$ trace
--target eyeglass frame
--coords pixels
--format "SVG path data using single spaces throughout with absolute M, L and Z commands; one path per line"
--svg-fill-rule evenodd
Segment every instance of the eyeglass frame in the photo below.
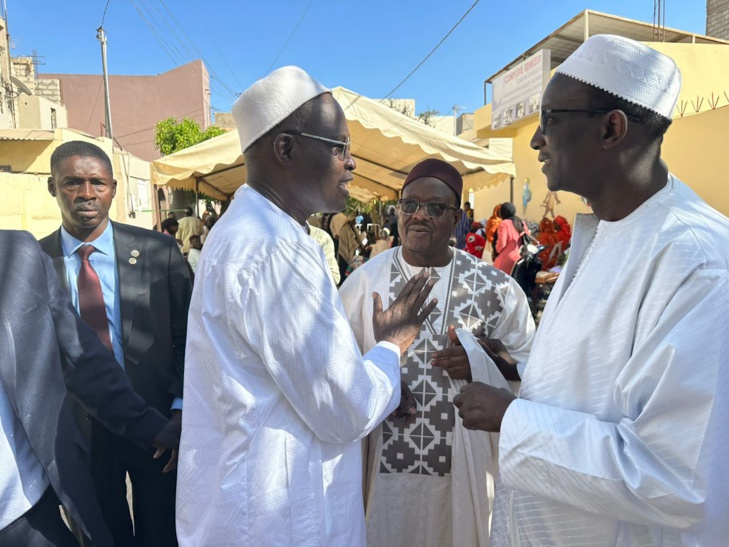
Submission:
M 346 141 L 341 141 L 320 136 L 307 133 L 297 130 L 291 129 L 293 130 L 286 130 L 281 132 L 285 134 L 304 137 L 332 144 L 337 146 L 337 152 L 334 154 L 342 161 L 346 160 L 347 151 L 351 151 L 351 141 L 349 136 Z M 341 157 L 338 151 L 341 147 L 342 151 Z
M 408 198 L 400 198 L 397 202 L 397 208 L 400 213 L 404 215 L 411 216 L 415 214 L 423 207 L 428 217 L 433 218 L 442 218 L 448 209 L 457 210 L 459 209 L 459 207 L 439 202 L 420 202 L 414 199 Z M 411 213 L 403 212 L 400 205 L 404 202 L 408 202 L 417 203 L 417 208 Z M 444 207 L 443 213 L 439 216 L 435 216 L 428 212 L 428 205 L 435 205 Z
M 546 134 L 546 126 L 544 122 L 544 116 L 556 113 L 587 113 L 604 114 L 615 111 L 620 111 L 629 119 L 635 122 L 640 122 L 641 118 L 626 113 L 619 109 L 613 108 L 610 109 L 604 108 L 598 109 L 540 109 L 539 114 L 539 127 L 540 131 L 543 135 Z

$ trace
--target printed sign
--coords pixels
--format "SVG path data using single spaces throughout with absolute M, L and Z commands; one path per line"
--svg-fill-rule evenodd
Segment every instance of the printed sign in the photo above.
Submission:
M 533 115 L 538 113 L 542 93 L 550 77 L 551 61 L 551 51 L 544 48 L 493 80 L 492 123 L 492 129 L 497 129 L 505 127 L 522 118 Z

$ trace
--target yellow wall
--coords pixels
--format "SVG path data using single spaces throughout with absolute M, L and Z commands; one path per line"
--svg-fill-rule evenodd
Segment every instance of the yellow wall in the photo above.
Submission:
M 682 90 L 674 116 L 674 121 L 665 138 L 662 156 L 673 173 L 689 185 L 710 204 L 725 215 L 729 215 L 729 154 L 726 150 L 726 133 L 729 123 L 729 45 L 649 43 L 646 44 L 672 57 L 682 72 Z M 517 174 L 514 184 L 514 202 L 520 215 L 530 220 L 539 221 L 545 210 L 540 206 L 548 192 L 536 152 L 528 145 L 537 126 L 537 117 L 525 118 L 521 127 L 512 127 L 505 131 L 491 132 L 491 104 L 474 112 L 474 128 L 479 138 L 514 137 L 513 156 Z M 509 200 L 509 183 L 476 192 L 474 209 L 477 219 L 489 217 L 495 204 Z M 578 212 L 590 212 L 577 195 L 561 192 L 557 195 L 562 203 L 554 206 L 555 214 L 565 216 L 571 223 Z M 525 178 L 529 178 L 532 198 L 525 215 L 522 206 L 522 189 Z M 712 110 L 711 100 L 717 108 Z
M 61 216 L 55 199 L 47 192 L 47 180 L 50 174 L 50 157 L 56 147 L 66 141 L 83 140 L 96 144 L 111 156 L 112 152 L 111 141 L 107 139 L 97 139 L 67 130 L 57 129 L 54 141 L 0 141 L 0 165 L 11 165 L 11 173 L 0 172 L 0 187 L 3 197 L 0 201 L 0 229 L 28 230 L 37 238 L 42 238 L 58 228 L 61 222 Z M 138 211 L 140 180 L 148 182 L 150 174 L 148 162 L 117 150 L 113 155 L 114 174 L 117 181 L 117 194 L 108 215 L 113 220 L 148 228 L 154 226 L 153 213 Z M 135 212 L 134 218 L 128 214 L 133 208 Z M 146 201 L 151 204 L 151 195 Z M 135 199 L 135 208 L 130 206 Z M 150 192 L 152 185 L 146 185 Z
M 541 171 L 541 164 L 537 161 L 538 153 L 528 145 L 538 125 L 535 121 L 517 129 L 513 144 L 513 160 L 516 167 L 517 176 L 514 181 L 514 203 L 517 208 L 518 215 L 529 220 L 538 222 L 544 215 L 545 209 L 541 206 L 548 192 L 546 179 Z M 481 219 L 490 217 L 495 205 L 509 200 L 509 184 L 505 183 L 498 186 L 482 190 L 475 193 L 475 212 L 476 218 Z M 561 215 L 568 219 L 571 224 L 577 212 L 589 212 L 588 208 L 583 204 L 578 196 L 560 191 L 557 196 L 561 203 L 554 202 L 554 215 Z M 525 212 L 522 204 L 524 181 L 528 178 L 530 182 L 529 186 L 532 193 L 532 197 Z
M 671 172 L 687 184 L 712 206 L 726 216 L 729 216 L 729 152 L 727 146 L 726 132 L 729 127 L 729 105 L 715 110 L 684 118 L 675 119 L 664 140 L 662 155 L 668 165 Z
M 724 136 L 729 126 L 729 106 L 681 118 L 676 118 L 666 134 L 662 150 L 662 157 L 668 165 L 670 171 L 686 183 L 713 207 L 729 217 L 729 153 L 726 148 L 727 140 Z M 537 160 L 537 152 L 530 148 L 529 143 L 537 126 L 536 122 L 519 130 L 514 140 L 514 161 L 517 171 L 517 177 L 514 182 L 514 201 L 519 215 L 537 222 L 543 217 L 544 209 L 541 205 L 548 191 L 545 178 L 541 171 L 541 165 Z M 496 187 L 483 190 L 475 193 L 475 213 L 477 219 L 488 218 L 496 204 L 509 200 L 509 184 L 502 184 Z M 571 224 L 577 212 L 590 212 L 575 193 L 558 192 L 561 204 L 554 206 L 555 214 L 565 216 Z M 527 176 L 530 180 L 530 186 L 533 196 L 525 214 L 522 208 L 523 181 Z

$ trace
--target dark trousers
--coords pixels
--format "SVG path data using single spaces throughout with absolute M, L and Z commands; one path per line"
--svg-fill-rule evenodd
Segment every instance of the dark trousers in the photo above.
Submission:
M 31 509 L 0 531 L 0 547 L 77 547 L 78 543 L 61 518 L 58 499 L 52 488 L 48 487 L 42 497 Z
M 103 426 L 94 422 L 92 426 L 91 443 L 91 472 L 100 505 L 107 525 L 117 546 L 122 547 L 161 547 L 176 546 L 175 513 L 176 472 L 165 473 L 161 472 L 170 454 L 168 453 L 158 460 L 153 459 L 154 449 L 143 450 L 126 440 L 109 433 Z M 131 481 L 132 491 L 133 522 L 127 499 L 126 476 L 128 472 Z

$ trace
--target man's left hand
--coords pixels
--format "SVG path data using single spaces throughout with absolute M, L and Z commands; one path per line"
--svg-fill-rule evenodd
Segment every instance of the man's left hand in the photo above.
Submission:
M 178 410 L 173 410 L 172 415 L 169 421 L 157 435 L 152 443 L 157 449 L 154 455 L 154 459 L 160 459 L 168 449 L 171 449 L 170 459 L 163 469 L 164 474 L 176 469 L 181 432 L 182 416 L 182 411 Z
M 490 432 L 496 432 L 500 431 L 502 420 L 510 404 L 516 398 L 508 389 L 501 389 L 479 382 L 473 382 L 462 387 L 460 392 L 454 399 L 454 403 L 459 410 L 459 415 L 462 419 L 465 428 Z
M 449 326 L 447 330 L 448 337 L 455 346 L 435 352 L 431 361 L 431 365 L 443 368 L 452 379 L 460 379 L 470 381 L 472 380 L 471 368 L 466 351 L 462 346 L 456 333 L 454 326 Z

